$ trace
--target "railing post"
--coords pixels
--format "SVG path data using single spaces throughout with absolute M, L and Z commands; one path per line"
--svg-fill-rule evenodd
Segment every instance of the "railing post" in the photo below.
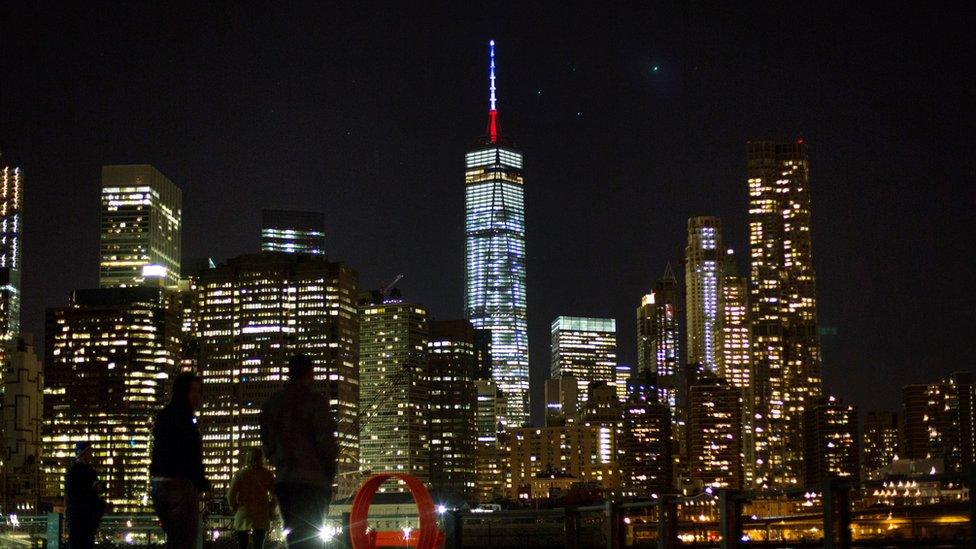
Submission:
M 47 514 L 47 522 L 46 547 L 49 549 L 60 549 L 62 536 L 62 517 L 61 513 L 56 513 L 52 512 Z
M 837 545 L 835 541 L 835 526 L 834 522 L 835 504 L 834 492 L 835 484 L 833 478 L 829 477 L 823 480 L 822 487 L 823 519 L 823 545 L 824 549 L 836 549 Z
M 740 539 L 742 535 L 741 514 L 741 501 L 737 492 L 731 490 L 723 489 L 719 491 L 719 518 L 720 522 L 719 526 L 720 534 L 722 538 L 720 547 L 723 549 L 734 549 L 739 547 Z
M 348 548 L 352 547 L 350 526 L 351 520 L 351 512 L 347 511 L 342 513 L 341 523 L 342 531 L 340 536 L 338 536 L 344 548 Z
M 851 485 L 848 481 L 837 482 L 835 489 L 836 505 L 837 505 L 839 546 L 842 549 L 850 549 L 852 544 L 851 517 L 851 506 L 850 497 Z
M 564 545 L 567 549 L 578 549 L 578 524 L 576 510 L 574 506 L 566 506 L 564 509 L 565 514 L 564 529 L 565 536 Z
M 676 547 L 677 527 L 677 501 L 673 496 L 661 495 L 658 501 L 658 549 L 673 549 Z
M 461 510 L 455 509 L 449 511 L 443 515 L 444 517 L 445 545 L 445 549 L 458 549 L 462 547 L 462 523 Z

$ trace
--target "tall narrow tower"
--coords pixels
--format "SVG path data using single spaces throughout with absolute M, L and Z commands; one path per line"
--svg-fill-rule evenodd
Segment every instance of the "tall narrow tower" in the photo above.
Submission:
M 686 250 L 686 273 L 687 359 L 688 364 L 701 363 L 713 373 L 717 373 L 720 354 L 721 288 L 721 266 L 722 262 L 721 223 L 718 217 L 701 216 L 688 219 L 688 240 Z
M 508 424 L 518 427 L 529 420 L 529 361 L 526 295 L 524 196 L 522 174 L 522 154 L 504 141 L 499 131 L 495 82 L 494 41 L 490 41 L 489 74 L 489 119 L 486 133 L 465 156 L 466 244 L 465 275 L 465 315 L 477 329 L 489 330 L 491 334 L 492 377 L 508 401 Z
M 815 279 L 812 260 L 809 166 L 807 148 L 802 139 L 795 142 L 750 142 L 747 147 L 747 168 L 750 203 L 749 218 L 751 267 L 750 272 L 749 301 L 753 366 L 755 370 L 756 427 L 763 429 L 756 441 L 757 482 L 761 485 L 780 486 L 791 485 L 801 480 L 803 459 L 802 420 L 804 410 L 816 402 L 821 393 L 821 364 L 816 312 Z

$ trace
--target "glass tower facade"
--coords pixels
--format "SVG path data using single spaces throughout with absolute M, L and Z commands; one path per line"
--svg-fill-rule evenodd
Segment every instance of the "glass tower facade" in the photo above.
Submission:
M 527 322 L 524 193 L 522 176 L 523 158 L 520 152 L 503 143 L 498 133 L 494 91 L 494 42 L 492 42 L 491 71 L 491 103 L 488 131 L 480 145 L 465 154 L 465 219 L 466 239 L 465 290 L 465 316 L 478 329 L 490 330 L 491 336 L 492 376 L 508 400 L 508 424 L 521 425 L 529 420 L 529 355 Z
M 155 279 L 153 286 L 177 287 L 180 274 L 181 246 L 180 238 L 182 190 L 151 165 L 109 165 L 102 168 L 100 259 L 99 287 L 122 287 L 141 286 L 149 279 Z
M 289 253 L 304 253 L 312 255 L 325 256 L 324 214 L 317 212 L 294 211 L 288 210 L 274 210 L 264 209 L 262 213 L 261 251 L 277 251 Z
M 603 381 L 610 387 L 615 387 L 616 375 L 616 324 L 614 319 L 559 316 L 551 323 L 551 377 L 573 376 L 576 380 L 580 407 L 588 401 L 590 383 Z

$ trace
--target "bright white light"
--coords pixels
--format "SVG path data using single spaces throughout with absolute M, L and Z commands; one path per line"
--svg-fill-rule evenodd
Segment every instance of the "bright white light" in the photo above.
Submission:
M 165 266 L 152 264 L 142 266 L 142 276 L 145 278 L 156 277 L 161 278 L 165 278 L 167 274 L 167 270 Z
M 404 540 L 409 540 L 412 530 L 411 526 L 407 525 L 402 528 L 402 529 Z
M 341 533 L 341 527 L 325 526 L 320 530 L 319 535 L 320 539 L 324 542 L 328 542 L 332 540 Z
M 443 514 L 445 513 L 447 509 L 446 506 L 445 506 L 441 504 L 437 506 L 437 513 L 439 514 Z
M 126 544 L 134 544 L 134 537 L 133 533 L 129 532 L 126 532 L 124 536 L 124 540 Z

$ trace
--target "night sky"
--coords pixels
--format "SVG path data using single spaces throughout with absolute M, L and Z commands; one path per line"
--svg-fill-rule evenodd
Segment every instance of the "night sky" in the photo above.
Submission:
M 823 340 L 826 389 L 867 409 L 899 407 L 901 386 L 975 366 L 974 211 L 976 207 L 974 21 L 952 8 L 905 3 L 660 4 L 632 10 L 596 3 L 580 10 L 566 3 L 522 7 L 464 2 L 430 13 L 351 3 L 342 7 L 251 11 L 229 3 L 173 7 L 123 2 L 76 8 L 5 3 L 0 9 L 0 148 L 5 162 L 22 166 L 26 172 L 23 288 L 24 326 L 41 345 L 44 308 L 64 305 L 71 289 L 96 286 L 100 165 L 150 162 L 183 188 L 183 256 L 225 258 L 258 250 L 261 207 L 308 209 L 326 213 L 329 257 L 357 268 L 363 288 L 375 287 L 401 273 L 404 296 L 426 304 L 437 319 L 459 318 L 463 302 L 463 155 L 487 122 L 487 41 L 496 39 L 500 126 L 525 154 L 529 318 L 534 397 L 549 370 L 549 324 L 557 314 L 616 317 L 621 361 L 635 361 L 635 307 L 670 260 L 679 269 L 689 215 L 721 215 L 726 244 L 736 249 L 741 272 L 748 272 L 745 142 L 750 139 L 803 137 L 811 146 L 814 251 L 821 326 L 837 329 Z

